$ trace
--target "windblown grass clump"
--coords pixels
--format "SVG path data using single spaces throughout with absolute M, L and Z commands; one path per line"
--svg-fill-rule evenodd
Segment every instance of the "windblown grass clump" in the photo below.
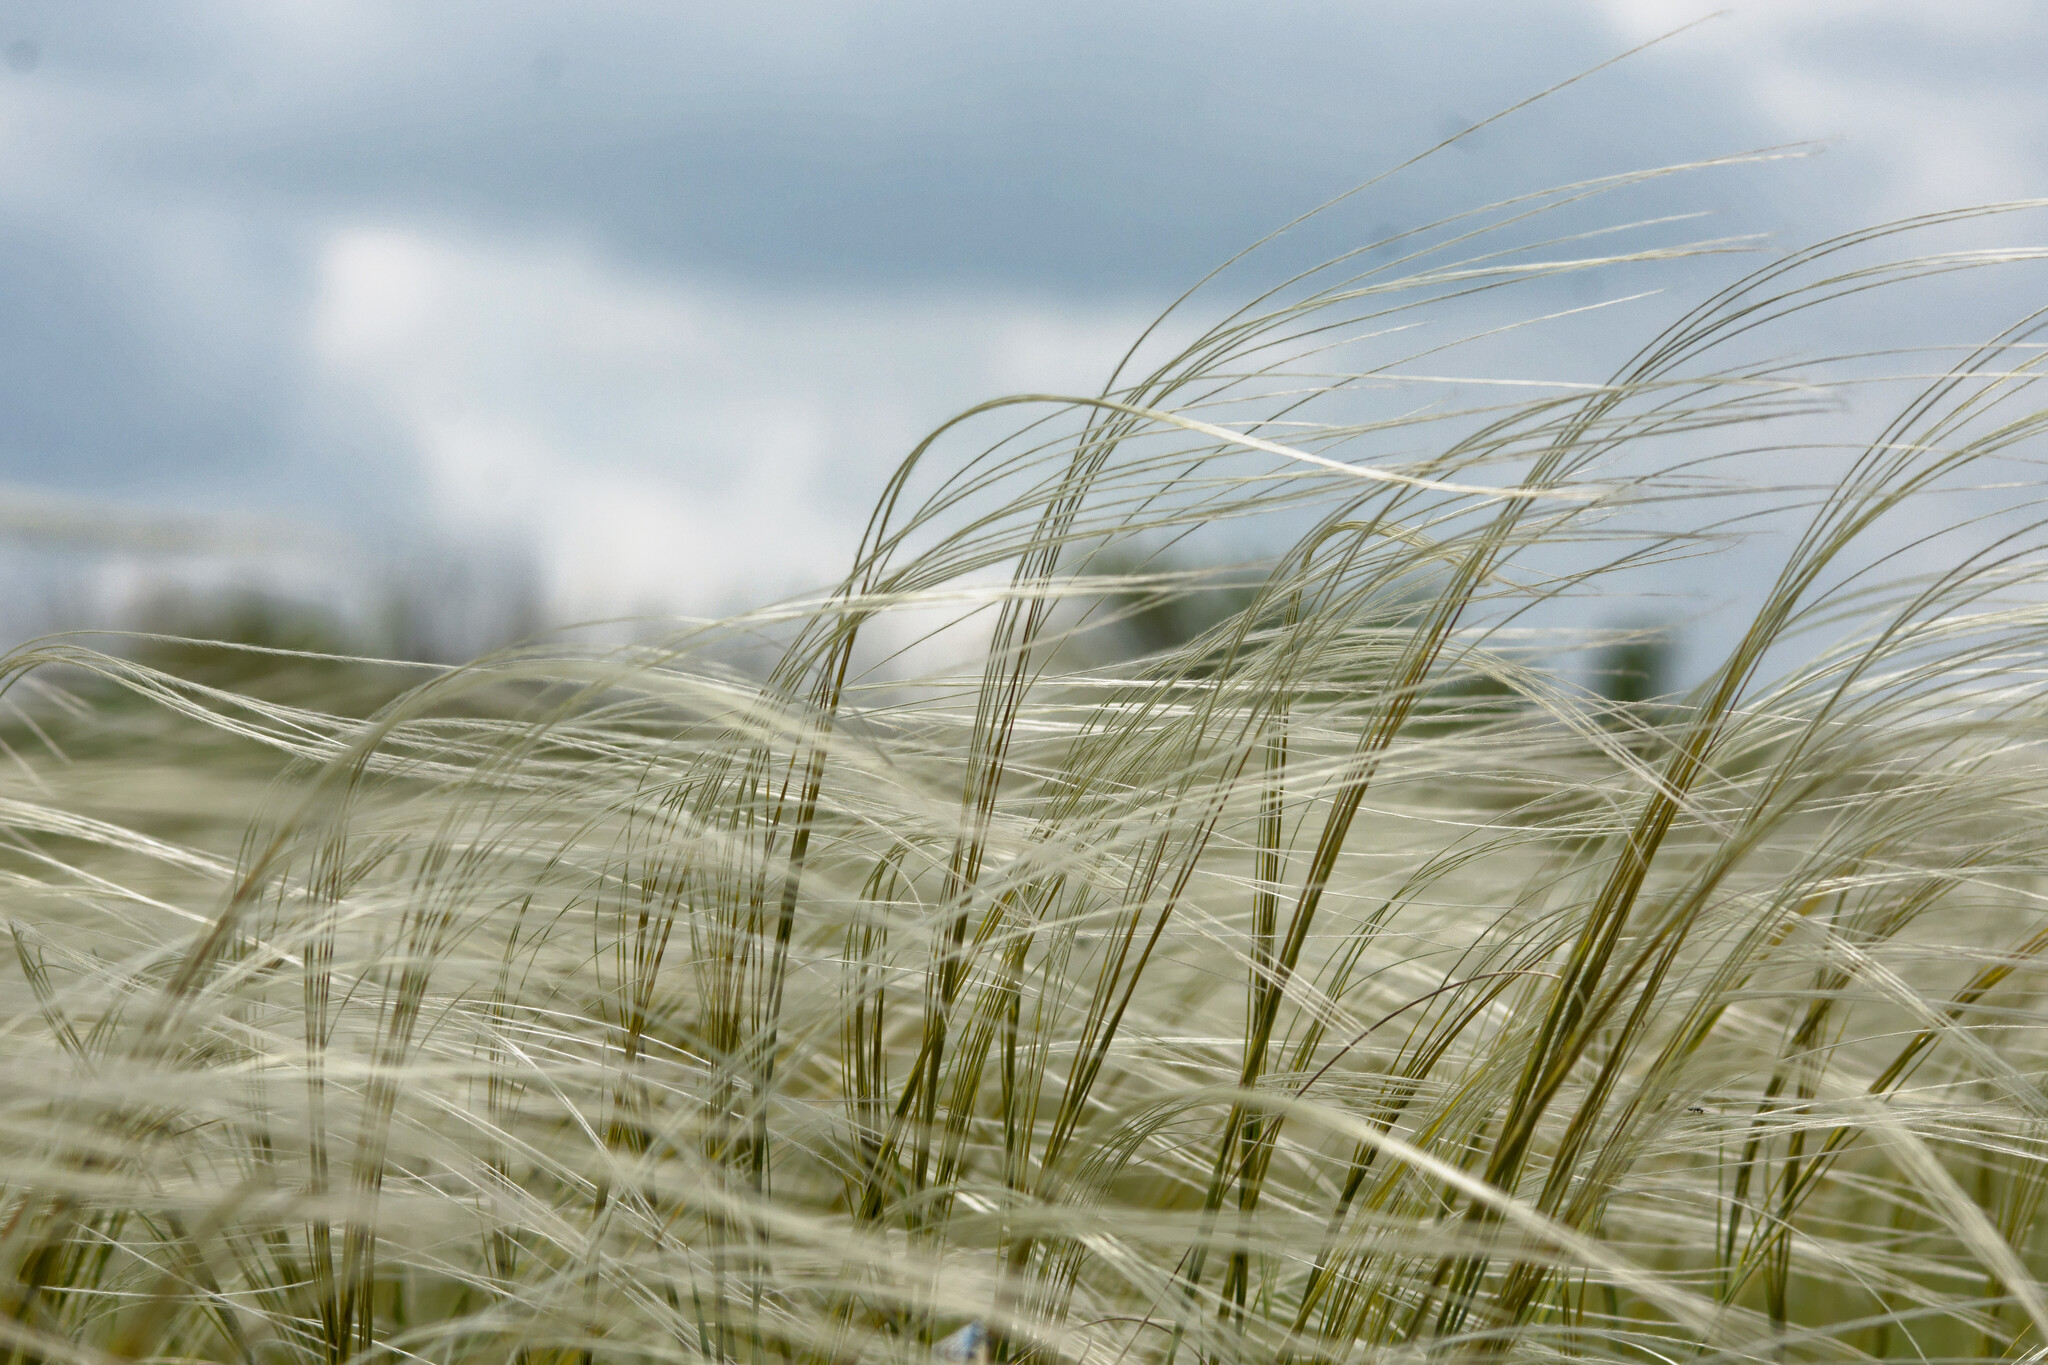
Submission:
M 2048 852 L 2044 578 L 2032 321 L 1928 371 L 1925 353 L 1884 361 L 1915 390 L 1893 419 L 1856 433 L 1876 361 L 1746 359 L 1775 323 L 1830 301 L 1997 268 L 2023 288 L 2027 253 L 1914 249 L 1965 216 L 1916 221 L 1777 258 L 1680 317 L 1602 384 L 1448 390 L 1482 400 L 1382 410 L 1421 354 L 1396 329 L 1514 281 L 1673 257 L 1502 236 L 1592 192 L 1584 186 L 1453 222 L 1295 279 L 1089 399 L 1004 399 L 951 423 L 903 464 L 836 589 L 624 649 L 527 648 L 433 674 L 367 720 L 212 685 L 58 638 L 18 651 L 4 860 L 11 945 L 0 1067 L 0 1349 L 10 1361 L 923 1361 L 955 1330 L 953 1353 L 1038 1362 L 2021 1357 L 2048 1344 L 2041 1200 L 2048 1183 Z M 1775 558 L 1724 655 L 1688 693 L 1616 703 L 1571 682 L 1571 604 L 1645 563 L 1713 551 L 1765 510 L 1795 528 L 1736 552 Z M 1141 654 L 1074 647 L 1125 613 L 1205 599 Z

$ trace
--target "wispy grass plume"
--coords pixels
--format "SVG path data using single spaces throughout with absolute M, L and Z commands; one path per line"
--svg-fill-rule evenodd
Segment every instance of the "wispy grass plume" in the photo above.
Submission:
M 0 986 L 0 1354 L 13 1361 L 735 1361 L 1328 1362 L 1389 1359 L 2008 1359 L 2048 1346 L 2040 1229 L 2048 1171 L 2044 599 L 2036 317 L 1966 354 L 1890 351 L 1789 366 L 1758 343 L 1809 309 L 1988 269 L 2024 286 L 2031 252 L 1921 248 L 1960 222 L 2031 226 L 2018 205 L 1901 223 L 1774 258 L 1682 314 L 1602 383 L 1518 385 L 1457 369 L 1463 349 L 1416 323 L 1473 318 L 1479 296 L 1524 281 L 1723 251 L 1540 229 L 1606 182 L 1494 206 L 1297 277 L 1183 341 L 1171 322 L 1097 395 L 1003 398 L 945 425 L 891 479 L 844 581 L 824 593 L 624 649 L 525 648 L 431 675 L 370 716 L 168 670 L 54 638 L 15 653 L 0 865 L 14 967 Z M 1734 554 L 1758 585 L 1724 651 L 1682 695 L 1583 689 L 1565 626 L 1645 564 Z M 1871 398 L 1904 385 L 1895 418 L 1855 429 Z

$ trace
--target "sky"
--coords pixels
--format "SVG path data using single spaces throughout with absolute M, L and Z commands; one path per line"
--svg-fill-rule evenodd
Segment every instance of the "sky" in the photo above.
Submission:
M 319 0 L 0 0 L 0 502 L 0 562 L 17 580 L 0 631 L 112 621 L 165 582 L 231 580 L 366 608 L 378 594 L 405 590 L 484 635 L 512 603 L 550 622 L 644 611 L 725 611 L 833 579 L 885 474 L 920 435 L 972 401 L 1014 390 L 1091 391 L 1142 325 L 1214 264 L 1310 207 L 1553 85 L 1579 79 L 1283 238 L 1275 263 L 1316 259 L 1383 231 L 1547 185 L 1795 142 L 1818 153 L 1659 184 L 1630 212 L 1707 212 L 1707 235 L 1766 233 L 1777 247 L 1924 209 L 2048 193 L 2048 5 L 1984 0 L 1738 3 L 1725 12 L 1674 0 L 1435 0 L 1430 4 L 1120 0 L 617 3 Z M 1597 359 L 1531 351 L 1528 364 L 1591 366 Z

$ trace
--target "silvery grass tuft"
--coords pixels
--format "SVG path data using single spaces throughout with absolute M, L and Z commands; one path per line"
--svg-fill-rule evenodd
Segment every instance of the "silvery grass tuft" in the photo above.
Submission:
M 203 683 L 57 638 L 14 654 L 3 901 L 14 963 L 0 988 L 0 1352 L 8 1361 L 1209 1362 L 2033 1358 L 2048 1342 L 2041 1202 L 2048 1179 L 2048 900 L 2048 709 L 2036 317 L 1965 353 L 1881 351 L 1788 367 L 1768 339 L 1806 310 L 2001 273 L 2022 300 L 2034 251 L 1939 248 L 1959 223 L 2035 230 L 2025 205 L 1910 221 L 1779 256 L 1679 315 L 1600 385 L 1424 385 L 1462 353 L 1415 322 L 1472 319 L 1475 295 L 1563 272 L 1632 269 L 1726 244 L 1641 247 L 1541 225 L 1617 182 L 1572 187 L 1441 222 L 1282 283 L 1198 334 L 1165 328 L 1095 396 L 1005 398 L 951 422 L 904 461 L 835 589 L 627 648 L 526 647 L 429 675 L 372 714 Z M 1737 550 L 1762 585 L 1690 692 L 1619 704 L 1577 683 L 1568 625 L 1641 566 L 1722 549 L 1765 512 L 1793 529 Z M 1114 618 L 1166 600 L 1204 627 L 1132 655 Z M 1895 416 L 1858 425 L 1903 384 Z

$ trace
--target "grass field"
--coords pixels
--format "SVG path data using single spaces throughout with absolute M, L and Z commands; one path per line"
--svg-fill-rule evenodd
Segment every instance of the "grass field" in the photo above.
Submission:
M 1085 399 L 1011 399 L 949 423 L 884 489 L 854 565 L 830 591 L 623 646 L 524 645 L 450 671 L 283 653 L 47 639 L 11 657 L 0 863 L 13 961 L 0 981 L 0 1351 L 9 1361 L 925 1361 L 934 1353 L 1039 1363 L 2032 1358 L 2048 1341 L 2041 1198 L 2048 1185 L 2048 843 L 2039 373 L 2025 252 L 1936 251 L 1937 219 L 1772 257 L 1653 336 L 1605 385 L 1467 389 L 1433 407 L 1361 407 L 1359 390 L 1441 350 L 1390 330 L 1514 281 L 1683 254 L 1511 234 L 1593 191 L 1579 187 L 1438 226 L 1281 286 Z M 1683 694 L 1580 685 L 1586 620 L 1629 609 L 1630 572 L 1715 548 L 1768 564 L 1731 646 Z M 1782 361 L 1755 342 L 1812 307 L 2007 271 L 2018 323 L 1980 349 Z M 1792 531 L 1743 542 L 1760 506 Z M 1982 214 L 2023 239 L 2035 218 Z

